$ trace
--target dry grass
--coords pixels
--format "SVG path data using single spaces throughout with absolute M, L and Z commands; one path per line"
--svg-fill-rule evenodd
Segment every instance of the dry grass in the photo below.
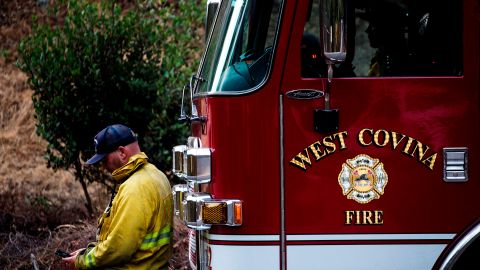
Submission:
M 16 269 L 20 270 L 33 269 L 34 264 L 38 266 L 38 269 L 66 269 L 59 258 L 53 254 L 58 249 L 71 251 L 85 247 L 87 243 L 94 241 L 94 233 L 97 227 L 91 222 L 78 223 L 76 224 L 65 224 L 58 226 L 52 230 L 47 229 L 40 231 L 34 236 L 26 233 L 16 232 L 0 232 L 0 269 Z M 184 252 L 188 249 L 187 229 L 177 220 L 175 220 L 174 249 L 174 253 L 170 262 L 171 267 L 176 270 L 189 270 L 188 262 Z
M 43 155 L 47 143 L 36 135 L 34 113 L 31 97 L 32 90 L 28 88 L 26 76 L 6 60 L 0 64 L 0 180 L 0 269 L 32 269 L 31 254 L 35 257 L 40 269 L 61 269 L 56 263 L 53 253 L 56 248 L 61 246 L 65 249 L 84 244 L 93 238 L 95 230 L 94 219 L 88 217 L 80 185 L 74 181 L 73 174 L 67 171 L 54 171 L 47 168 Z M 90 191 L 95 199 L 97 211 L 105 204 L 106 193 L 99 185 L 91 185 Z M 63 223 L 72 223 L 75 225 L 64 227 Z
M 73 250 L 83 247 L 89 242 L 94 240 L 94 238 L 85 236 L 91 236 L 91 231 L 95 231 L 95 227 L 91 224 L 85 223 L 86 224 L 64 225 L 59 226 L 52 231 L 46 230 L 34 236 L 18 232 L 0 233 L 0 241 L 5 244 L 1 247 L 0 254 L 0 265 L 5 269 L 32 269 L 34 263 L 41 269 L 64 269 L 60 259 L 55 257 L 53 253 L 56 249 Z
M 32 269 L 35 263 L 39 269 L 63 269 L 59 259 L 53 254 L 57 248 L 72 251 L 83 247 L 95 238 L 96 224 L 96 217 L 107 203 L 109 196 L 104 188 L 97 184 L 90 185 L 89 190 L 95 210 L 94 218 L 89 216 L 84 205 L 85 201 L 80 184 L 76 182 L 72 173 L 68 171 L 54 171 L 48 168 L 43 156 L 47 143 L 36 134 L 34 112 L 31 96 L 32 92 L 27 83 L 27 76 L 14 66 L 17 57 L 16 48 L 20 38 L 30 33 L 30 18 L 33 13 L 41 16 L 42 10 L 36 6 L 36 0 L 0 0 L 0 269 Z M 171 263 L 174 269 L 189 269 L 185 254 L 189 242 L 185 237 L 188 230 L 176 220 L 174 240 L 175 251 Z

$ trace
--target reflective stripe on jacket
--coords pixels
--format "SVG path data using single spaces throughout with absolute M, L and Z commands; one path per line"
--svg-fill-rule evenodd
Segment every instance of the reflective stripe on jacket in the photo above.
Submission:
M 99 221 L 99 232 L 97 236 L 97 242 L 89 244 L 88 248 L 81 255 L 77 256 L 76 265 L 77 269 L 167 269 L 172 250 L 172 238 L 173 234 L 172 221 L 172 197 L 170 186 L 166 176 L 153 165 L 147 162 L 147 157 L 143 152 L 131 157 L 128 163 L 111 174 L 115 180 L 121 183 L 111 205 L 105 211 Z

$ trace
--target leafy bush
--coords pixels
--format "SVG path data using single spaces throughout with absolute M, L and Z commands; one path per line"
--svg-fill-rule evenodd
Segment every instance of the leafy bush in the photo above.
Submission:
M 204 23 L 206 0 L 181 0 L 179 1 L 160 1 L 160 4 L 155 8 L 158 12 L 159 23 L 162 27 L 163 42 L 162 46 L 163 50 L 162 66 L 164 67 L 162 78 L 164 85 L 159 89 L 160 105 L 159 117 L 156 117 L 151 124 L 152 135 L 147 138 L 145 144 L 151 151 L 154 158 L 160 163 L 165 165 L 163 168 L 170 170 L 172 162 L 171 159 L 171 150 L 173 146 L 179 143 L 184 145 L 188 132 L 185 125 L 181 124 L 177 121 L 180 112 L 181 92 L 183 87 L 189 80 L 192 75 L 196 72 L 203 48 L 205 35 Z M 163 128 L 166 126 L 170 127 L 167 129 Z M 175 144 L 170 142 L 178 142 Z
M 174 2 L 168 1 L 153 4 L 149 2 L 138 4 L 126 10 L 113 1 L 68 0 L 57 3 L 43 22 L 35 21 L 31 36 L 20 42 L 18 66 L 29 75 L 29 82 L 34 92 L 33 99 L 37 121 L 37 133 L 47 140 L 46 158 L 50 167 L 67 169 L 74 168 L 76 177 L 82 184 L 87 200 L 87 207 L 92 210 L 89 196 L 86 187 L 88 181 L 101 180 L 98 171 L 84 166 L 84 160 L 93 154 L 93 144 L 92 139 L 97 132 L 108 124 L 123 123 L 131 127 L 139 135 L 141 147 L 162 170 L 170 168 L 171 147 L 186 139 L 187 128 L 177 122 L 181 91 L 177 84 L 184 84 L 198 62 L 199 55 L 193 44 L 200 40 L 196 31 L 202 23 L 204 5 L 185 1 Z

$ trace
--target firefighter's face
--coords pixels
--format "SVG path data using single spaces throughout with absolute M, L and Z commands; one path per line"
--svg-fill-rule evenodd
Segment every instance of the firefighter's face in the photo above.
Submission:
M 121 158 L 122 153 L 120 149 L 118 149 L 114 151 L 105 156 L 101 163 L 101 166 L 110 173 L 111 173 L 123 165 L 122 156 Z

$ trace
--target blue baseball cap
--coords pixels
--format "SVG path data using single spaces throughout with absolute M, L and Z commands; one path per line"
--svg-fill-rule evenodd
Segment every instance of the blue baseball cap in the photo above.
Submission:
M 128 127 L 124 125 L 118 124 L 108 126 L 102 130 L 96 135 L 94 139 L 95 149 L 95 155 L 88 160 L 87 160 L 86 164 L 91 165 L 96 163 L 102 160 L 105 156 L 114 151 L 120 146 L 124 146 L 136 141 L 137 141 L 137 137 L 133 131 Z

